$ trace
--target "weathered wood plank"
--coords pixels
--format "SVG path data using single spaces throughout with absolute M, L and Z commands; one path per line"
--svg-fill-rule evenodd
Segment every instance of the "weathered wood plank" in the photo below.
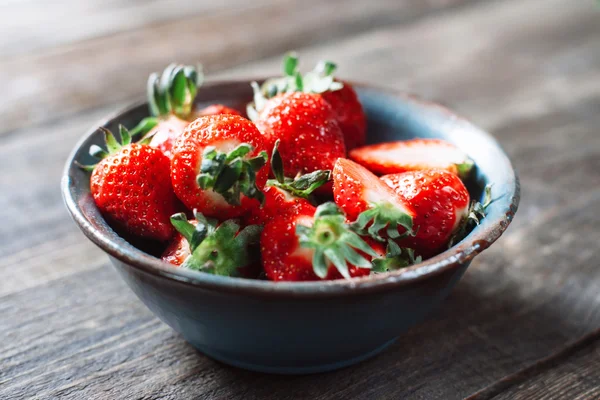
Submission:
M 194 63 L 202 61 L 210 72 L 245 62 L 279 54 L 295 47 L 325 42 L 375 27 L 415 19 L 432 11 L 469 3 L 478 0 L 436 0 L 425 2 L 414 0 L 400 2 L 393 0 L 378 1 L 376 8 L 370 3 L 358 0 L 339 0 L 329 1 L 309 0 L 301 2 L 286 0 L 246 9 L 228 9 L 216 14 L 191 16 L 160 24 L 151 24 L 135 30 L 87 41 L 71 46 L 63 46 L 49 51 L 9 58 L 0 62 L 0 87 L 4 87 L 4 95 L 0 100 L 0 133 L 88 109 L 142 96 L 148 74 L 162 69 L 171 62 Z
M 187 17 L 194 14 L 201 14 L 207 16 L 233 9 L 241 14 L 252 8 L 260 7 L 269 4 L 268 0 L 254 1 L 250 3 L 242 0 L 212 1 L 186 1 L 182 0 L 160 1 L 112 0 L 111 1 L 93 0 L 82 1 L 72 0 L 51 3 L 41 0 L 0 2 L 0 32 L 3 37 L 11 39 L 0 41 L 0 58 L 12 57 L 16 55 L 42 51 L 49 48 L 95 38 L 100 36 L 113 35 L 126 30 L 132 30 L 150 24 L 158 24 Z
M 600 89 L 597 73 L 600 62 L 600 25 L 598 21 L 598 10 L 592 2 L 565 2 L 561 0 L 514 0 L 499 2 L 482 2 L 457 12 L 423 18 L 411 24 L 384 27 L 332 43 L 299 50 L 305 68 L 310 68 L 320 59 L 333 59 L 340 67 L 340 74 L 347 79 L 374 83 L 417 93 L 422 96 L 448 104 L 457 111 L 473 117 L 477 123 L 492 131 L 510 118 L 526 117 L 545 114 L 554 109 L 566 108 L 579 103 L 580 99 L 596 96 Z M 280 56 L 276 56 L 230 69 L 215 76 L 222 78 L 279 73 Z
M 597 330 L 562 350 L 512 375 L 508 376 L 471 396 L 467 400 L 494 400 L 509 399 L 514 400 L 537 399 L 541 400 L 554 399 L 591 399 L 600 398 L 600 330 Z

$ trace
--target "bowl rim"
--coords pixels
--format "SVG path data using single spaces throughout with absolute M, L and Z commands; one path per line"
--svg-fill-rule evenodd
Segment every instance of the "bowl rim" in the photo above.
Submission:
M 97 127 L 106 126 L 122 115 L 148 103 L 140 101 L 104 117 L 80 138 L 68 157 L 63 172 L 61 182 L 61 190 L 65 204 L 74 221 L 87 237 L 110 256 L 141 272 L 202 289 L 230 293 L 240 295 L 314 298 L 353 295 L 387 291 L 422 281 L 459 267 L 470 261 L 499 238 L 508 226 L 517 210 L 520 198 L 520 185 L 518 177 L 507 155 L 492 135 L 480 129 L 464 118 L 459 116 L 442 105 L 424 100 L 413 94 L 397 90 L 364 83 L 350 82 L 355 87 L 378 91 L 396 97 L 419 107 L 434 109 L 466 124 L 478 134 L 486 137 L 506 160 L 511 183 L 506 194 L 497 199 L 504 205 L 500 215 L 491 220 L 486 217 L 485 223 L 478 226 L 463 240 L 451 248 L 431 258 L 407 268 L 387 273 L 343 280 L 300 282 L 276 282 L 264 280 L 219 276 L 173 267 L 169 264 L 136 248 L 120 237 L 115 241 L 104 232 L 92 225 L 77 203 L 71 188 L 70 172 L 76 167 L 74 161 L 86 141 L 98 131 Z M 204 91 L 225 85 L 246 84 L 258 79 L 232 79 L 207 81 L 203 86 Z M 102 218 L 99 211 L 95 209 L 96 216 Z

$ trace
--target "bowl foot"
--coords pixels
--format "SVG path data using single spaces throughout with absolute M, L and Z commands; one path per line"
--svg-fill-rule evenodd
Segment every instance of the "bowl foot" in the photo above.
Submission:
M 389 346 L 395 342 L 395 338 L 363 354 L 351 358 L 324 364 L 307 365 L 297 366 L 284 366 L 256 364 L 231 357 L 213 349 L 209 349 L 205 347 L 192 344 L 201 352 L 207 356 L 225 364 L 239 368 L 262 373 L 288 375 L 300 375 L 327 372 L 347 367 L 371 358 L 384 350 Z

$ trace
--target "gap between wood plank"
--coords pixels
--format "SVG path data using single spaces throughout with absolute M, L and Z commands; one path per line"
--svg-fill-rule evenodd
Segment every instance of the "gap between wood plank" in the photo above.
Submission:
M 600 339 L 600 328 L 585 335 L 578 339 L 567 344 L 557 351 L 516 372 L 501 379 L 463 399 L 466 400 L 491 400 L 508 389 L 542 373 L 560 364 L 560 362 L 570 357 L 575 353 L 593 344 Z

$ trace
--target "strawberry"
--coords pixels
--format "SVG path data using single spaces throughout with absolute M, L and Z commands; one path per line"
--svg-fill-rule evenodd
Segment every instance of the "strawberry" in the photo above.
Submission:
M 159 150 L 142 143 L 131 143 L 131 136 L 125 128 L 121 127 L 120 131 L 122 143 L 118 143 L 113 134 L 105 128 L 99 128 L 104 132 L 107 151 L 95 145 L 90 148 L 90 155 L 103 159 L 94 166 L 81 166 L 88 170 L 93 170 L 90 180 L 90 190 L 98 209 L 110 220 L 129 233 L 142 238 L 166 241 L 175 233 L 168 218 L 176 211 L 176 198 L 170 185 L 169 172 L 169 159 Z
M 197 116 L 228 114 L 241 115 L 238 111 L 219 104 L 211 105 L 197 112 L 194 111 L 194 100 L 203 80 L 202 67 L 187 66 L 171 64 L 163 71 L 161 77 L 156 73 L 150 74 L 147 85 L 147 97 L 151 116 L 142 120 L 130 133 L 135 137 L 153 137 L 149 145 L 158 148 L 170 157 L 174 142 L 192 120 Z
M 256 104 L 260 110 L 255 121 L 257 127 L 272 144 L 280 140 L 279 150 L 284 161 L 284 171 L 286 176 L 294 176 L 319 170 L 331 170 L 337 158 L 345 156 L 345 150 L 342 134 L 330 106 L 320 95 L 300 92 L 284 93 L 262 103 L 259 100 Z
M 213 116 L 200 117 L 189 125 L 175 143 L 171 163 L 171 179 L 174 191 L 188 209 L 195 209 L 209 217 L 216 217 L 222 220 L 240 216 L 263 200 L 264 196 L 261 190 L 267 179 L 267 168 L 261 168 L 265 165 L 267 157 L 265 139 L 251 122 L 242 117 L 234 115 L 217 115 Z
M 329 61 L 320 61 L 314 70 L 302 75 L 298 69 L 299 60 L 295 53 L 289 53 L 284 56 L 282 67 L 284 77 L 268 79 L 262 86 L 260 92 L 265 96 L 269 98 L 281 93 L 296 91 L 321 94 L 326 101 L 330 104 L 334 112 L 335 117 L 342 132 L 347 150 L 364 145 L 366 137 L 366 118 L 365 113 L 352 86 L 348 83 L 335 80 L 333 74 L 337 68 L 336 64 Z
M 351 150 L 348 154 L 350 158 L 375 173 L 380 174 L 388 174 L 436 168 L 445 170 L 463 177 L 467 177 L 473 166 L 473 161 L 457 147 L 445 141 L 437 139 L 413 139 L 413 140 L 389 142 L 365 146 Z
M 415 210 L 413 223 L 416 228 L 416 235 L 403 238 L 399 242 L 402 246 L 415 249 L 418 254 L 428 257 L 435 255 L 447 246 L 452 236 L 458 229 L 462 221 L 468 216 L 469 204 L 469 193 L 459 177 L 447 171 L 438 169 L 431 169 L 422 171 L 414 171 L 398 174 L 385 175 L 380 179 L 388 185 Z
M 338 123 L 342 131 L 344 138 L 346 147 L 348 151 L 365 144 L 366 140 L 366 116 L 362 106 L 354 89 L 348 82 L 339 82 L 344 85 L 341 89 L 333 91 L 329 91 L 322 93 L 323 98 L 330 104 L 335 111 Z
M 383 240 L 385 236 L 392 239 L 397 239 L 403 234 L 410 234 L 412 230 L 415 211 L 408 202 L 398 195 L 387 185 L 368 170 L 348 159 L 341 158 L 337 160 L 333 172 L 333 190 L 335 203 L 343 209 L 350 220 L 356 220 L 355 225 L 361 232 L 364 230 L 375 239 Z M 379 234 L 382 229 L 386 229 L 384 235 Z
M 372 267 L 371 260 L 383 255 L 384 251 L 380 245 L 375 249 L 370 246 L 354 232 L 346 222 L 345 216 L 336 205 L 330 202 L 322 204 L 318 208 L 310 207 L 291 210 L 278 216 L 265 225 L 260 241 L 263 267 L 268 278 L 275 281 L 308 281 L 312 280 L 348 278 L 368 275 Z
M 246 226 L 242 231 L 235 220 L 228 220 L 220 224 L 215 220 L 205 218 L 201 213 L 195 212 L 195 220 L 188 221 L 184 213 L 172 215 L 171 221 L 178 233 L 162 256 L 163 261 L 186 268 L 224 276 L 242 276 L 248 273 L 250 268 L 256 262 L 250 247 L 258 244 L 262 228 L 255 225 Z
M 227 114 L 236 115 L 242 115 L 239 111 L 221 104 L 214 104 L 206 107 L 198 111 L 198 116 L 219 115 Z
M 283 161 L 278 149 L 280 141 L 277 140 L 273 149 L 270 165 L 275 178 L 268 180 L 263 192 L 265 196 L 265 201 L 263 207 L 253 209 L 247 222 L 254 223 L 264 223 L 292 209 L 299 208 L 313 207 L 310 200 L 314 191 L 329 181 L 332 172 L 328 170 L 318 170 L 309 174 L 299 175 L 292 179 L 284 176 L 283 165 Z

